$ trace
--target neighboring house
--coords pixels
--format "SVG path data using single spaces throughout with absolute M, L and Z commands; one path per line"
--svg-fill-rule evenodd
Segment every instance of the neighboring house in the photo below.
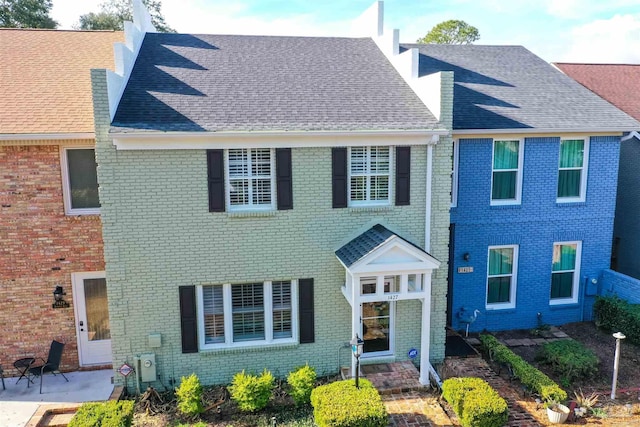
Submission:
M 453 114 L 454 160 L 451 223 L 450 282 L 449 287 L 450 323 L 461 330 L 477 308 L 480 312 L 470 329 L 475 331 L 529 328 L 544 324 L 559 324 L 589 319 L 601 272 L 609 267 L 612 240 L 620 141 L 623 133 L 639 128 L 638 122 L 581 86 L 523 47 L 517 46 L 490 46 L 402 45 L 406 49 L 417 48 L 420 53 L 420 75 L 441 71 L 453 71 L 455 81 Z
M 145 12 L 136 1 L 134 24 L 127 27 L 127 44 L 118 47 L 116 74 L 97 69 L 92 72 L 98 167 L 115 368 L 126 362 L 139 368 L 142 383 L 158 380 L 167 385 L 194 371 L 206 383 L 224 383 L 243 368 L 257 373 L 266 368 L 280 376 L 307 362 L 321 374 L 337 372 L 340 366 L 353 363 L 348 342 L 356 335 L 364 340 L 363 363 L 406 360 L 417 351 L 422 383 L 427 383 L 430 363 L 444 359 L 451 150 L 450 127 L 452 82 L 450 74 L 438 75 L 434 97 L 439 117 L 432 115 L 370 38 L 282 37 L 154 33 Z
M 105 288 L 102 238 L 96 175 L 90 69 L 111 67 L 113 63 L 113 43 L 124 39 L 122 32 L 101 32 L 0 29 L 0 211 L 0 298 L 5 302 L 0 317 L 0 362 L 7 371 L 14 360 L 26 356 L 46 357 L 51 341 L 56 339 L 66 343 L 63 358 L 63 370 L 76 369 L 80 366 L 111 364 L 108 317 Z M 54 292 L 58 286 L 66 295 L 62 296 L 68 307 L 53 308 Z
M 614 248 L 610 268 L 640 280 L 640 222 L 637 217 L 640 210 L 640 176 L 637 159 L 640 155 L 640 127 L 636 129 L 624 138 L 621 146 L 618 187 L 622 190 L 618 192 L 614 230 Z M 594 64 L 554 63 L 560 70 L 587 88 L 636 119 L 640 121 L 640 64 Z

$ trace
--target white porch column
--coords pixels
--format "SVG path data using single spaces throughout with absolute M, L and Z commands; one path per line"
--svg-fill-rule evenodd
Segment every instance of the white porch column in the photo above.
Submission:
M 419 380 L 422 385 L 429 385 L 429 370 L 430 362 L 429 358 L 430 352 L 430 317 L 431 297 L 430 293 L 431 291 L 430 286 L 425 297 L 422 301 L 422 318 L 420 364 L 420 375 Z
M 359 334 L 360 324 L 360 291 L 361 287 L 360 282 L 360 275 L 353 275 L 352 282 L 352 292 L 351 296 L 352 300 L 352 333 L 349 339 L 350 341 L 357 334 Z M 355 379 L 356 365 L 356 360 L 351 351 L 351 377 Z

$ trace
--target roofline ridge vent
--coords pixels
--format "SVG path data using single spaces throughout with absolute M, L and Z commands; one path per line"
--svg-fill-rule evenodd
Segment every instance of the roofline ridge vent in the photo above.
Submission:
M 147 32 L 154 33 L 158 31 L 152 23 L 150 13 L 141 0 L 133 0 L 133 22 L 127 21 L 124 22 L 124 29 L 125 43 L 114 43 L 114 52 L 115 72 L 107 70 L 107 83 L 109 103 L 110 120 L 112 121 L 114 117 L 119 103 L 134 65 L 145 36 Z

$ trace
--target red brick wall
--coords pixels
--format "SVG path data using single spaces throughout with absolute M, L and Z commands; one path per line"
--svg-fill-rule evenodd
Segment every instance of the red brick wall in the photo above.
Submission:
M 76 370 L 79 366 L 71 280 L 71 272 L 104 271 L 103 247 L 100 216 L 96 215 L 78 216 L 66 216 L 64 212 L 59 145 L 0 145 L 0 362 L 10 376 L 13 361 L 26 355 L 33 355 L 46 358 L 50 342 L 54 339 L 67 343 L 63 354 L 62 370 Z M 71 304 L 69 308 L 52 309 L 53 291 L 56 285 L 61 285 L 66 293 L 65 300 Z M 85 141 L 92 145 L 94 141 Z

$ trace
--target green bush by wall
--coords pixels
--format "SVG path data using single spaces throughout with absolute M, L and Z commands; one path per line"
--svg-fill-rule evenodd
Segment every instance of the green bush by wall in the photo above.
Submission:
M 640 305 L 636 304 L 631 304 L 617 297 L 598 297 L 594 305 L 595 322 L 597 326 L 612 332 L 622 332 L 630 342 L 640 345 Z
M 339 381 L 317 387 L 311 392 L 311 403 L 314 409 L 314 418 L 318 427 L 387 427 L 388 417 L 386 409 L 378 392 L 367 379 L 359 379 L 360 389 L 356 388 L 354 380 Z
M 67 426 L 72 427 L 130 427 L 133 419 L 134 401 L 130 400 L 125 400 L 117 401 L 116 400 L 103 402 L 89 402 L 82 404 Z
M 480 378 L 468 377 L 463 378 L 452 378 L 445 380 L 442 386 L 443 397 L 453 408 L 460 420 L 463 427 L 500 427 L 507 423 L 508 415 L 508 407 L 506 401 L 486 382 Z

